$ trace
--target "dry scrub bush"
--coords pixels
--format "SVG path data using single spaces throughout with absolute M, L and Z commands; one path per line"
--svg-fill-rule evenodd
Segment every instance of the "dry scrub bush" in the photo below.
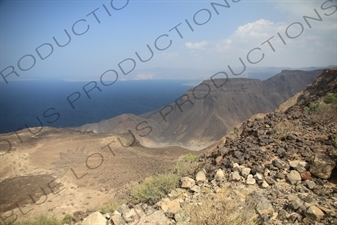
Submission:
M 335 123 L 337 120 L 337 104 L 332 104 L 326 105 L 319 107 L 310 114 L 310 117 L 313 123 L 319 124 L 325 126 L 323 125 L 327 125 L 331 123 Z
M 174 169 L 174 173 L 181 177 L 191 175 L 193 175 L 200 166 L 200 164 L 197 160 L 197 156 L 194 155 L 190 153 L 188 154 L 183 156 L 179 158 L 177 163 Z
M 117 208 L 119 206 L 128 202 L 124 201 L 115 201 L 113 202 L 106 202 L 102 204 L 97 207 L 97 210 L 103 213 L 113 213 Z
M 41 215 L 33 219 L 21 222 L 17 222 L 11 223 L 8 224 L 15 225 L 63 225 L 64 223 L 60 220 L 53 216 L 54 217 L 49 217 L 45 215 Z
M 133 187 L 131 191 L 131 194 L 134 199 L 134 203 L 138 203 L 142 202 L 143 203 L 154 204 L 169 193 L 178 186 L 179 182 L 179 177 L 175 174 L 162 174 L 160 175 L 154 176 L 144 180 L 144 182 Z
M 279 123 L 273 128 L 272 134 L 272 138 L 276 139 L 280 139 L 294 133 L 301 131 L 301 127 L 299 125 L 291 123 L 292 122 L 287 121 L 283 121 Z
M 243 202 L 238 201 L 229 197 L 230 190 L 226 190 L 221 193 L 217 193 L 217 196 L 214 198 L 208 196 L 203 199 L 202 198 L 198 204 L 187 204 L 183 206 L 183 210 L 190 219 L 189 224 L 208 225 L 256 225 L 257 216 L 255 212 L 254 208 L 250 208 Z

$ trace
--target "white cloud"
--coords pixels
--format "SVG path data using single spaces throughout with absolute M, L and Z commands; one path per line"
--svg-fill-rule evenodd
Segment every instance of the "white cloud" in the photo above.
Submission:
M 193 43 L 189 42 L 185 43 L 185 45 L 188 49 L 199 50 L 205 50 L 205 46 L 209 45 L 209 42 L 208 42 L 204 40 L 205 41 Z
M 250 55 L 252 60 L 258 60 L 262 53 L 264 54 L 263 60 L 257 64 L 260 66 L 285 66 L 292 67 L 315 66 L 322 66 L 330 64 L 335 64 L 336 58 L 336 30 L 337 22 L 332 20 L 337 18 L 337 13 L 328 17 L 323 14 L 332 12 L 320 10 L 320 5 L 315 9 L 322 17 L 322 21 L 309 20 L 312 28 L 309 28 L 303 16 L 316 18 L 314 8 L 312 3 L 297 12 L 295 8 L 299 8 L 304 3 L 288 4 L 282 4 L 282 10 L 290 9 L 288 20 L 276 21 L 261 19 L 247 23 L 237 27 L 231 35 L 219 40 L 207 40 L 197 43 L 186 42 L 185 46 L 189 49 L 201 49 L 207 51 L 190 51 L 195 61 L 204 62 L 206 66 L 213 65 L 223 67 L 224 62 L 226 65 L 241 66 L 238 58 L 242 58 L 248 65 L 247 58 L 247 53 L 253 49 L 260 48 L 260 50 L 254 52 Z M 278 32 L 282 36 L 283 40 L 278 36 Z M 303 24 L 302 28 L 297 23 Z
M 217 51 L 222 53 L 227 51 L 230 47 L 233 42 L 233 40 L 229 39 L 225 39 L 221 40 L 216 43 L 215 42 L 215 47 Z
M 229 38 L 219 40 L 214 43 L 215 51 L 219 53 L 246 51 L 257 45 L 259 45 L 263 42 L 274 36 L 281 30 L 285 30 L 285 25 L 281 23 L 275 23 L 265 19 L 261 19 L 254 22 L 251 22 L 238 27 Z
M 289 21 L 293 21 L 294 22 L 300 19 L 304 22 L 301 23 L 306 24 L 303 20 L 303 16 L 313 17 L 314 18 L 319 18 L 320 15 L 323 21 L 313 21 L 312 23 L 317 25 L 316 29 L 326 30 L 330 30 L 334 31 L 336 28 L 336 24 L 337 14 L 335 11 L 334 13 L 335 7 L 330 7 L 336 3 L 324 1 L 295 1 L 290 4 L 287 2 L 278 2 L 275 7 L 276 9 L 285 14 Z M 318 15 L 316 14 L 315 10 L 317 11 Z M 323 6 L 324 10 L 321 8 Z
M 235 32 L 234 31 L 234 36 L 238 38 L 268 38 L 270 35 L 270 28 L 274 28 L 277 25 L 270 21 L 262 19 L 261 19 L 251 23 L 249 23 L 242 26 L 239 26 Z

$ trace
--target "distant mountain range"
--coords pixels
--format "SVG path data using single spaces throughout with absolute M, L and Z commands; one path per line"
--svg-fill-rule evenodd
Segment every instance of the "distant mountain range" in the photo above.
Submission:
M 91 131 L 97 133 L 126 133 L 129 129 L 141 143 L 146 146 L 156 146 L 177 145 L 186 147 L 192 149 L 200 149 L 218 140 L 231 130 L 238 124 L 257 113 L 262 113 L 274 111 L 279 105 L 297 93 L 303 90 L 311 83 L 322 73 L 322 69 L 309 71 L 299 70 L 284 70 L 280 73 L 263 81 L 257 79 L 241 78 L 218 79 L 208 80 L 204 81 L 196 87 L 190 89 L 183 95 L 176 102 L 157 110 L 138 116 L 131 114 L 125 114 L 97 123 L 87 124 L 74 129 L 82 131 Z
M 202 81 L 221 71 L 226 71 L 229 77 L 234 78 L 234 76 L 225 68 L 220 68 L 211 70 L 209 69 L 183 68 L 165 68 L 157 67 L 159 68 L 138 69 L 133 71 L 125 77 L 119 77 L 119 80 L 183 80 L 189 80 L 201 82 Z M 332 68 L 337 66 L 337 65 L 330 65 L 328 66 L 317 66 L 296 68 L 288 67 L 247 67 L 244 72 L 239 76 L 242 78 L 250 78 L 254 79 L 265 80 L 279 73 L 284 70 L 299 70 L 310 71 L 319 69 Z M 65 81 L 88 81 L 97 80 L 97 76 L 82 78 L 84 77 L 74 78 L 69 78 Z M 233 71 L 239 71 L 243 68 L 235 68 L 234 66 Z

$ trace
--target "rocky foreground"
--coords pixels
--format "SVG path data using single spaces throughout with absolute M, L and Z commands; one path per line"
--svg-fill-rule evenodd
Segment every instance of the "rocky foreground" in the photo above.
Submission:
M 75 220 L 85 219 L 77 224 L 85 225 L 100 225 L 113 224 L 117 225 L 136 224 L 142 225 L 159 224 L 176 225 L 191 224 L 229 224 L 225 219 L 232 217 L 231 224 L 337 224 L 337 171 L 336 167 L 337 153 L 337 106 L 326 100 L 330 93 L 337 93 L 337 69 L 326 69 L 318 79 L 311 85 L 296 99 L 292 99 L 287 110 L 281 109 L 273 113 L 256 115 L 239 126 L 199 157 L 200 167 L 193 176 L 180 178 L 180 187 L 172 191 L 168 196 L 152 206 L 144 204 L 132 205 L 121 205 L 113 212 L 106 214 L 95 212 L 84 218 L 87 215 L 73 215 Z

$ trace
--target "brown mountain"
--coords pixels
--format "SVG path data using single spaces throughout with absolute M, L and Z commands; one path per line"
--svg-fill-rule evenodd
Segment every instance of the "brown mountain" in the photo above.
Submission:
M 249 205 L 250 197 L 254 195 L 253 206 L 261 220 L 258 224 L 335 224 L 336 218 L 336 205 L 333 204 L 337 191 L 337 104 L 336 100 L 337 88 L 337 68 L 325 69 L 319 77 L 303 91 L 287 101 L 274 112 L 257 114 L 235 127 L 234 132 L 228 134 L 207 149 L 203 150 L 204 154 L 199 159 L 203 166 L 207 180 L 213 182 L 219 178 L 219 174 L 224 177 L 224 184 L 229 184 L 235 190 L 239 190 L 240 185 L 245 189 L 247 198 L 243 201 L 245 205 Z M 267 199 L 263 205 L 269 205 L 269 213 L 264 209 L 259 211 L 261 199 Z M 297 207 L 294 202 L 301 202 Z M 308 196 L 310 196 L 310 204 L 308 204 Z M 264 216 L 268 214 L 277 216 Z M 203 211 L 202 207 L 199 211 Z
M 131 131 L 143 145 L 151 146 L 170 145 L 180 145 L 194 149 L 200 149 L 221 138 L 236 125 L 247 119 L 257 113 L 272 112 L 283 102 L 298 92 L 303 90 L 321 74 L 322 70 L 307 71 L 293 70 L 285 70 L 280 73 L 266 80 L 262 81 L 256 79 L 240 78 L 222 79 L 206 80 L 194 88 L 190 89 L 173 103 L 158 110 L 139 116 L 128 114 L 123 115 L 107 120 L 92 124 L 87 124 L 76 129 L 83 131 L 93 131 L 99 133 L 118 133 Z

